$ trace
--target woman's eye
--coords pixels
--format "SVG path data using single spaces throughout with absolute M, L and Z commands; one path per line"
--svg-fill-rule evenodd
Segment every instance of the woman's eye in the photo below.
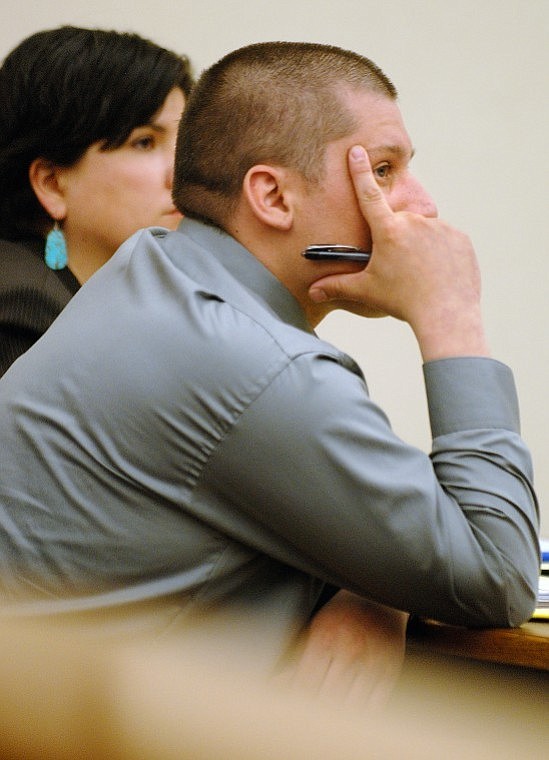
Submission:
M 155 145 L 155 141 L 154 136 L 150 135 L 146 135 L 134 138 L 131 142 L 131 146 L 139 150 L 149 150 L 153 149 Z
M 389 176 L 390 170 L 390 165 L 388 164 L 383 164 L 377 167 L 376 167 L 374 171 L 377 177 L 381 179 L 387 178 Z

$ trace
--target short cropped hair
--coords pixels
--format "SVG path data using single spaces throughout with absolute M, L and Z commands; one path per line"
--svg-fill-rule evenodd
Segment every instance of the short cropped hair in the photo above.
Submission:
M 202 74 L 195 86 L 180 123 L 176 153 L 173 196 L 177 208 L 187 216 L 224 229 L 239 200 L 243 181 L 248 169 L 259 163 L 272 163 L 296 170 L 308 181 L 315 183 L 322 178 L 325 149 L 328 143 L 351 133 L 357 126 L 343 96 L 343 90 L 370 90 L 396 100 L 397 90 L 386 75 L 370 60 L 356 53 L 328 45 L 299 42 L 266 42 L 243 47 L 228 54 Z
M 67 26 L 36 33 L 22 41 L 5 59 L 0 70 L 0 236 L 11 239 L 45 234 L 51 225 L 51 220 L 35 196 L 28 177 L 29 165 L 38 157 L 64 167 L 73 166 L 91 145 L 99 142 L 105 151 L 120 147 L 136 127 L 146 124 L 162 106 L 171 89 L 178 86 L 188 96 L 194 83 L 188 58 L 174 53 L 136 34 Z

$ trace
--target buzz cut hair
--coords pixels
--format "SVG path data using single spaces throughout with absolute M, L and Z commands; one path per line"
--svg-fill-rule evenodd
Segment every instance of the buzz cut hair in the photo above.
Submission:
M 351 133 L 358 127 L 344 96 L 350 91 L 370 91 L 393 100 L 397 98 L 397 89 L 376 64 L 362 55 L 334 46 L 314 43 L 285 41 L 256 43 L 233 51 L 203 72 L 193 90 L 180 123 L 176 152 L 173 195 L 175 205 L 184 215 L 224 229 L 239 201 L 244 178 L 251 167 L 264 162 L 296 170 L 311 184 L 322 180 L 326 145 Z

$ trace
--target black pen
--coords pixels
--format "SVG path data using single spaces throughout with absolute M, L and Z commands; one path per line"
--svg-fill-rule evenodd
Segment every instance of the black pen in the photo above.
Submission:
M 367 263 L 371 257 L 371 253 L 360 249 L 354 246 L 335 244 L 315 244 L 307 247 L 301 254 L 307 259 L 318 261 L 347 261 Z

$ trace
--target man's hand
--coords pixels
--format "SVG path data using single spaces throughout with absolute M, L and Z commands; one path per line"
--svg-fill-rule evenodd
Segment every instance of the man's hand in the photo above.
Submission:
M 363 314 L 382 312 L 408 322 L 415 332 L 424 360 L 463 355 L 487 355 L 488 351 L 484 336 L 480 308 L 480 276 L 475 254 L 469 238 L 441 220 L 403 211 L 393 212 L 375 180 L 366 151 L 360 146 L 353 146 L 348 155 L 349 170 L 361 211 L 370 228 L 372 240 L 372 257 L 367 267 L 357 273 L 330 276 L 314 282 L 309 292 L 312 301 L 334 300 L 349 302 L 349 310 L 360 312 L 359 303 L 363 308 Z
M 399 675 L 404 657 L 407 614 L 364 599 L 347 591 L 339 591 L 315 616 L 304 633 L 296 662 L 290 670 L 289 679 L 292 685 L 329 703 L 347 708 L 374 709 L 385 705 Z

